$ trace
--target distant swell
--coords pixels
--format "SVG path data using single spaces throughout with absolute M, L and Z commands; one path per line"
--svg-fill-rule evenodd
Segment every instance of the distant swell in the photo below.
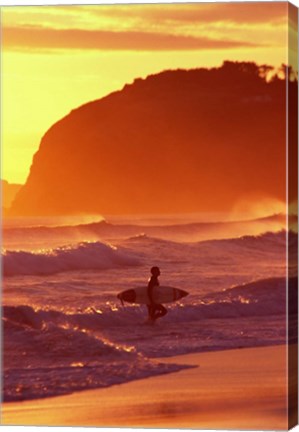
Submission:
M 3 272 L 4 276 L 26 275 L 44 275 L 83 269 L 98 270 L 108 269 L 118 267 L 135 266 L 140 264 L 139 259 L 133 255 L 106 244 L 99 242 L 83 242 L 73 246 L 67 246 L 38 252 L 18 251 L 6 251 L 2 254 L 3 264 Z
M 55 241 L 57 245 L 63 239 L 67 239 L 71 242 L 81 239 L 93 241 L 112 238 L 124 239 L 144 234 L 151 237 L 161 238 L 165 240 L 182 241 L 192 242 L 215 239 L 225 239 L 229 237 L 234 238 L 246 235 L 246 234 L 253 235 L 270 230 L 276 232 L 285 228 L 285 216 L 281 215 L 275 215 L 271 217 L 252 221 L 216 222 L 201 222 L 174 224 L 150 225 L 129 223 L 125 224 L 115 224 L 104 221 L 78 225 L 74 226 L 59 226 L 53 227 L 45 226 L 19 227 L 6 227 L 3 231 L 3 242 L 7 245 L 13 245 L 22 244 L 27 239 L 30 243 L 36 245 Z

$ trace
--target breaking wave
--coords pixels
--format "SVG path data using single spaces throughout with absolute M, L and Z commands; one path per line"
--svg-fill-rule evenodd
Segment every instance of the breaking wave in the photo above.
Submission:
M 41 250 L 37 252 L 21 251 L 5 251 L 2 255 L 4 276 L 27 275 L 43 275 L 83 269 L 100 270 L 119 267 L 136 266 L 140 264 L 140 260 L 135 256 L 108 244 L 97 242 L 83 242 L 78 244 L 70 246 L 66 246 L 48 250 Z

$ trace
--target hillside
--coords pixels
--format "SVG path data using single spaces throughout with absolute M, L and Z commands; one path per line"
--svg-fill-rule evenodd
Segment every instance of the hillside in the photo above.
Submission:
M 264 79 L 265 69 L 252 63 L 239 63 L 225 62 L 221 68 L 168 71 L 142 79 L 136 79 L 133 84 L 125 86 L 122 90 L 78 108 L 52 126 L 42 138 L 39 149 L 34 157 L 29 176 L 25 185 L 19 192 L 13 205 L 11 215 L 40 215 L 86 213 L 116 214 L 165 213 L 229 210 L 241 199 L 267 197 L 285 200 L 285 115 L 285 81 L 276 77 L 270 83 Z

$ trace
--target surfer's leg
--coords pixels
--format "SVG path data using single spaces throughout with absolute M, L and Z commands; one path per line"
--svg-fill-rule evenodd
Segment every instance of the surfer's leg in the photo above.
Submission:
M 155 305 L 147 305 L 148 311 L 148 321 L 154 321 L 155 319 Z

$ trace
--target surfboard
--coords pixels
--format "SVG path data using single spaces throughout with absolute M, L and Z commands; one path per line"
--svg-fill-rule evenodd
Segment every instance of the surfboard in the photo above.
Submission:
M 152 298 L 155 303 L 167 303 L 176 301 L 188 295 L 189 293 L 181 289 L 176 288 L 167 286 L 155 286 L 153 289 Z M 118 299 L 129 303 L 144 304 L 151 304 L 150 300 L 148 296 L 148 289 L 146 285 L 142 287 L 138 287 L 134 289 L 130 289 L 119 293 L 117 296 Z

